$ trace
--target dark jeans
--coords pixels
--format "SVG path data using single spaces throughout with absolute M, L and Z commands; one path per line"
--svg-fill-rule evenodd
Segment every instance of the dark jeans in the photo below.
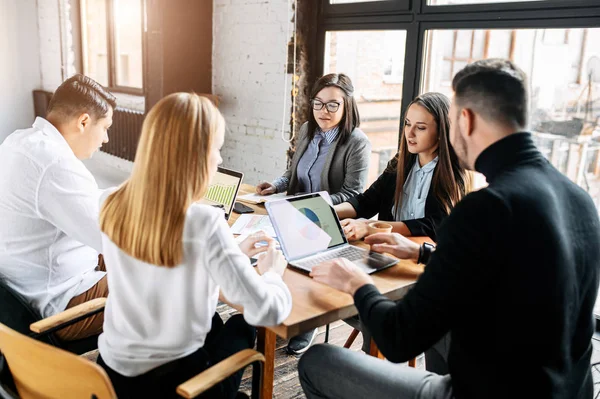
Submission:
M 228 357 L 244 349 L 253 348 L 256 337 L 256 329 L 245 322 L 242 315 L 234 315 L 224 324 L 219 315 L 215 313 L 212 320 L 212 328 L 206 338 L 204 347 L 185 357 L 160 366 L 144 374 L 133 377 L 127 377 L 120 374 L 108 367 L 99 355 L 97 362 L 107 373 L 119 399 L 136 398 L 180 398 L 176 393 L 176 387 L 180 384 Z M 239 388 L 243 373 L 242 369 L 198 397 L 203 399 L 214 398 L 234 398 Z

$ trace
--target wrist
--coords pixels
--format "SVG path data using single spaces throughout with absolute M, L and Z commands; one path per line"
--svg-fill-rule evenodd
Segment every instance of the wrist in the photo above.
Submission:
M 370 276 L 369 276 L 365 274 L 356 274 L 349 282 L 348 287 L 346 291 L 349 294 L 354 297 L 355 293 L 362 287 L 368 284 L 373 284 L 373 281 Z

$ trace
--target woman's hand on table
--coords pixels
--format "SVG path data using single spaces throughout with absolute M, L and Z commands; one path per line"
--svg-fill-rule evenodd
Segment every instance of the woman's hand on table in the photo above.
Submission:
M 254 233 L 250 235 L 239 244 L 240 249 L 245 255 L 249 257 L 253 257 L 256 255 L 267 251 L 268 247 L 272 241 L 275 246 L 276 241 L 272 238 L 268 236 L 265 232 L 261 230 Z M 266 242 L 267 245 L 256 245 L 262 242 Z
M 276 193 L 276 187 L 272 184 L 268 182 L 262 182 L 256 186 L 256 190 L 257 194 L 262 195 L 270 195 Z
M 368 226 L 369 220 L 360 218 L 362 219 L 343 219 L 341 222 L 341 226 L 343 227 L 344 233 L 349 241 L 359 240 L 365 237 L 368 233 Z
M 262 255 L 258 257 L 257 263 L 257 267 L 261 275 L 267 272 L 271 271 L 283 276 L 285 270 L 287 266 L 287 262 L 282 252 L 276 249 L 276 240 L 271 240 L 266 250 Z

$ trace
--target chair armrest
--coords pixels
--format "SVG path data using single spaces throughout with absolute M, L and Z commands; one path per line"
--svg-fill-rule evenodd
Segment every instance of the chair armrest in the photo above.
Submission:
M 106 298 L 96 298 L 44 319 L 38 321 L 30 325 L 30 330 L 35 333 L 40 334 L 49 332 L 49 330 L 55 331 L 60 329 L 99 312 L 103 310 L 106 302 Z
M 185 398 L 193 398 L 204 392 L 239 370 L 257 361 L 262 363 L 266 362 L 263 354 L 251 349 L 245 349 L 227 358 L 197 375 L 178 386 L 176 390 L 177 394 Z

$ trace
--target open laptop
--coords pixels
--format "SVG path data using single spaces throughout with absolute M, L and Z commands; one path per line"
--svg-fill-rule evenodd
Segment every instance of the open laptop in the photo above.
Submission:
M 334 209 L 326 201 L 321 195 L 315 193 L 265 203 L 268 214 L 289 265 L 308 272 L 316 265 L 326 260 L 337 258 L 346 258 L 352 261 L 368 274 L 390 267 L 399 261 L 395 258 L 366 250 L 349 244 Z
M 243 173 L 220 167 L 218 169 L 210 183 L 204 196 L 200 203 L 222 207 L 225 212 L 225 218 L 228 220 L 233 210 L 236 198 L 243 179 Z

